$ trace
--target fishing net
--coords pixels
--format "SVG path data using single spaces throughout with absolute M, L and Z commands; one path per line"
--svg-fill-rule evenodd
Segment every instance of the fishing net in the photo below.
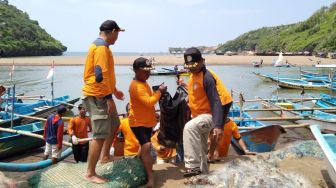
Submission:
M 221 187 L 225 188 L 244 187 L 284 187 L 288 188 L 305 187 L 314 187 L 309 180 L 300 174 L 293 172 L 285 172 L 280 170 L 277 166 L 279 162 L 285 159 L 289 159 L 305 157 L 311 157 L 319 159 L 324 158 L 324 155 L 316 141 L 310 140 L 308 141 L 298 141 L 280 150 L 273 152 L 258 155 L 254 157 L 240 157 L 232 160 L 226 163 L 219 169 L 208 175 L 202 175 L 189 178 L 186 183 L 187 187 Z
M 135 157 L 136 158 L 125 158 L 109 163 L 101 165 L 102 164 L 98 163 L 96 168 L 97 174 L 101 175 L 106 178 L 108 182 L 104 184 L 95 184 L 85 180 L 84 178 L 86 171 L 87 163 L 79 163 L 75 164 L 65 163 L 59 163 L 59 164 L 43 170 L 41 170 L 31 176 L 28 180 L 31 187 L 39 187 L 43 188 L 58 187 L 72 187 L 76 188 L 79 187 L 83 188 L 88 187 L 110 187 L 117 188 L 138 187 L 146 183 L 146 175 L 143 164 L 140 159 Z

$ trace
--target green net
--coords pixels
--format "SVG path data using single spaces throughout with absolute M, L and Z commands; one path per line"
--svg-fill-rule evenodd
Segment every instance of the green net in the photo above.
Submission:
M 104 184 L 97 184 L 91 183 L 84 179 L 85 173 L 86 173 L 87 163 L 69 164 L 71 163 L 59 163 L 59 164 L 43 170 L 41 170 L 32 175 L 28 180 L 31 187 L 40 187 L 42 188 L 59 187 L 111 187 L 115 188 L 138 187 L 146 183 L 146 175 L 143 164 L 139 158 L 122 158 L 124 159 L 117 160 L 113 162 L 101 165 L 102 164 L 98 163 L 96 168 L 97 174 L 101 175 L 106 178 L 108 182 Z

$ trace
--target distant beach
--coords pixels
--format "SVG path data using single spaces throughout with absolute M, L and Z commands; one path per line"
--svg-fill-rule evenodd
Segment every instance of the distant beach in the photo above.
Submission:
M 14 60 L 15 65 L 44 66 L 48 66 L 54 61 L 56 65 L 60 65 L 64 66 L 71 65 L 84 65 L 86 57 L 85 53 L 81 53 L 76 55 L 51 56 L 29 57 L 18 57 L 0 58 L 0 65 L 4 66 L 11 65 Z M 259 61 L 262 59 L 264 65 L 272 65 L 272 62 L 278 58 L 277 56 L 235 56 L 213 55 L 215 54 L 208 55 L 206 54 L 202 56 L 205 58 L 207 64 L 216 65 L 244 65 L 251 66 L 253 61 Z M 321 61 L 321 64 L 336 64 L 336 59 L 323 58 L 319 58 L 312 56 L 284 56 L 283 62 L 284 64 L 287 59 L 289 64 L 304 66 L 311 66 L 317 63 L 317 61 Z M 183 54 L 177 55 L 163 54 L 157 53 L 159 54 L 145 54 L 144 57 L 149 58 L 153 57 L 158 65 L 182 65 L 184 60 L 183 59 Z M 115 64 L 120 65 L 131 65 L 136 58 L 140 56 L 134 53 L 130 55 L 128 54 L 120 54 L 114 55 Z

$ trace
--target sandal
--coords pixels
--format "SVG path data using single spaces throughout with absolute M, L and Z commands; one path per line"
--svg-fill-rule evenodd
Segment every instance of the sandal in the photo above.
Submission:
M 186 173 L 185 171 L 183 176 L 185 177 L 189 177 L 201 174 L 203 172 L 199 169 L 201 168 L 195 167 L 197 168 L 191 168 L 186 170 Z

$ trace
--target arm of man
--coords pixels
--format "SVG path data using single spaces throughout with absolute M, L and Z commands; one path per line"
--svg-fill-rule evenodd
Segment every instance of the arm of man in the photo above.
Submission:
M 90 118 L 89 117 L 87 123 L 88 121 L 88 128 L 89 128 L 88 132 L 92 132 L 92 127 Z
M 242 149 L 245 155 L 254 155 L 258 154 L 256 152 L 252 152 L 248 150 L 246 145 L 243 139 L 242 140 L 240 133 L 239 135 L 239 130 L 237 126 L 235 124 L 233 131 L 233 136 L 237 141 L 239 145 Z
M 45 121 L 44 130 L 43 137 L 46 142 L 46 137 L 48 129 L 48 124 L 47 126 L 48 120 L 48 118 L 46 122 Z
M 74 135 L 74 118 L 71 118 L 68 125 L 68 133 L 70 137 L 73 135 Z
M 133 93 L 137 96 L 134 97 L 138 98 L 139 101 L 146 106 L 152 107 L 153 106 L 158 102 L 161 96 L 161 92 L 159 91 L 155 91 L 153 95 L 151 96 L 147 93 L 146 89 L 141 85 L 137 85 L 135 89 L 136 91 Z
M 64 124 L 62 120 L 62 123 L 58 126 L 57 133 L 57 146 L 60 151 L 62 148 L 63 136 Z
M 217 128 L 223 129 L 224 122 L 223 115 L 223 111 L 221 101 L 216 87 L 216 83 L 214 78 L 209 71 L 206 70 L 205 74 L 204 75 L 204 79 L 203 83 L 204 85 L 205 91 L 209 100 L 213 118 L 213 121 L 216 129 Z

